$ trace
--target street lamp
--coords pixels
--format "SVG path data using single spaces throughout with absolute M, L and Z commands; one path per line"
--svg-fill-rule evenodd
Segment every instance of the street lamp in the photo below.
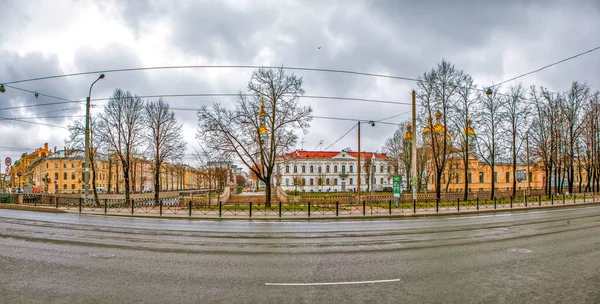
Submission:
M 361 172 L 360 157 L 361 159 L 360 152 L 361 154 L 360 144 L 361 140 L 360 139 L 361 131 L 360 127 L 361 121 L 357 121 L 358 131 L 358 148 L 357 161 L 358 165 L 357 172 L 357 183 L 358 187 L 357 188 L 358 200 L 359 204 L 361 199 L 360 193 L 361 181 L 360 176 L 361 178 Z M 375 122 L 373 121 L 369 121 L 368 123 L 373 127 L 375 126 Z
M 0 93 L 5 93 L 6 90 L 5 89 L 4 85 L 2 84 L 0 84 Z
M 488 87 L 486 91 L 486 95 L 489 97 L 493 94 L 492 89 L 491 87 Z
M 105 75 L 100 73 L 100 76 L 91 84 L 88 95 L 86 101 L 86 114 L 85 137 L 85 152 L 84 175 L 84 201 L 87 205 L 88 200 L 89 182 L 90 173 L 89 171 L 90 163 L 89 165 L 90 151 L 90 107 L 91 93 L 93 85 L 99 80 L 104 79 Z

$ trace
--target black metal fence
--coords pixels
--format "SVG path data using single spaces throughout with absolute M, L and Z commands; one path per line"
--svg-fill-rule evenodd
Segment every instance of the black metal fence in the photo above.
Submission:
M 424 200 L 414 201 L 407 197 L 403 197 L 396 200 L 388 197 L 370 197 L 359 202 L 339 199 L 326 199 L 322 198 L 311 201 L 291 202 L 287 203 L 275 202 L 268 204 L 259 201 L 237 202 L 226 203 L 210 201 L 206 198 L 167 198 L 156 201 L 149 198 L 124 200 L 103 198 L 96 201 L 90 198 L 86 203 L 83 198 L 76 197 L 30 194 L 21 195 L 23 204 L 27 205 L 51 207 L 67 210 L 75 210 L 79 212 L 107 214 L 111 213 L 165 215 L 229 217 L 305 217 L 320 217 L 357 216 L 455 212 L 483 210 L 539 207 L 543 206 L 590 203 L 599 201 L 594 192 L 546 197 L 541 195 L 525 195 L 518 197 L 487 199 L 476 198 L 464 201 L 459 198 L 447 201 L 431 200 Z M 18 194 L 0 194 L 0 204 L 19 204 Z

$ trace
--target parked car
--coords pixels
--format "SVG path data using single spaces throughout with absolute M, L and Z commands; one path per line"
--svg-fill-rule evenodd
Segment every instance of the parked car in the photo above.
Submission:
M 102 187 L 96 187 L 96 191 L 99 193 L 105 193 L 107 192 L 106 188 Z

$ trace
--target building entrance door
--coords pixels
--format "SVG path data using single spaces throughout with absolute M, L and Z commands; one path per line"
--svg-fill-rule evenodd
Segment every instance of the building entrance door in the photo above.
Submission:
M 342 181 L 341 184 L 341 191 L 346 191 L 346 182 Z

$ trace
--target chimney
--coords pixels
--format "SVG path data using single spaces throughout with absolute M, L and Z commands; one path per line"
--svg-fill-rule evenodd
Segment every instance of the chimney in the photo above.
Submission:
M 47 152 L 48 148 L 48 143 L 45 143 L 44 146 L 44 150 L 46 150 Z

